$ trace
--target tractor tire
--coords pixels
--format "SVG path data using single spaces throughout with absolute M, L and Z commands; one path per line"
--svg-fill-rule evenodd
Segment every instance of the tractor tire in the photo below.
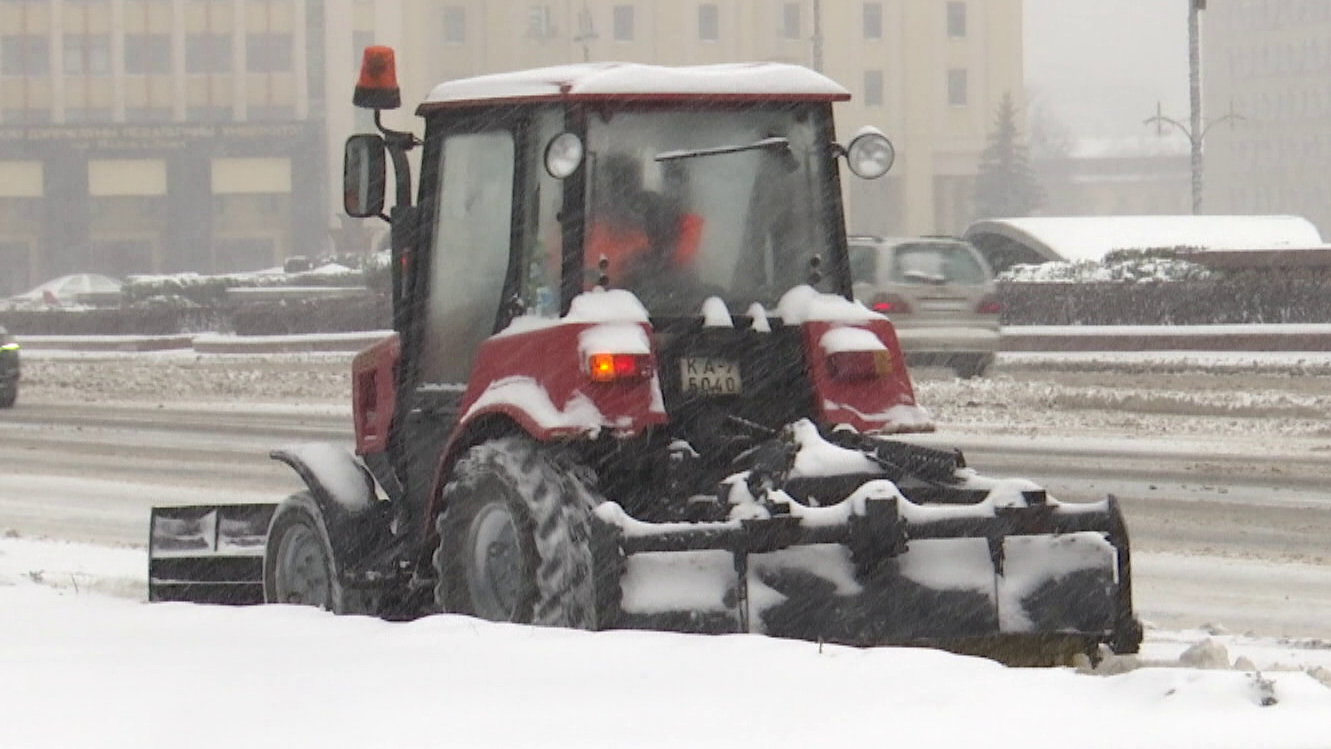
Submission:
M 489 620 L 595 630 L 597 624 L 589 516 L 595 501 L 573 466 L 561 466 L 550 449 L 521 437 L 506 437 L 472 447 L 457 463 L 440 497 L 444 509 L 436 523 L 440 540 L 433 559 L 437 574 L 435 599 L 442 611 L 470 615 Z
M 314 606 L 336 613 L 347 613 L 346 592 L 337 575 L 331 543 L 319 508 L 308 490 L 290 496 L 277 507 L 269 527 L 264 556 L 264 595 L 266 603 L 277 603 Z

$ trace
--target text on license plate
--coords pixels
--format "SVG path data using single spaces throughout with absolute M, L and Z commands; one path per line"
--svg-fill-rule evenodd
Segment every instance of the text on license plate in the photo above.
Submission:
M 734 395 L 742 392 L 742 383 L 738 362 L 723 359 L 692 357 L 686 357 L 681 360 L 681 390 L 686 393 L 699 393 L 713 395 Z

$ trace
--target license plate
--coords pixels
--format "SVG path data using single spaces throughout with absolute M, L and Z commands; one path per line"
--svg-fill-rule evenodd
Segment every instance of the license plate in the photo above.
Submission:
M 721 359 L 693 357 L 686 357 L 681 360 L 681 387 L 683 392 L 711 395 L 736 395 L 742 393 L 742 383 L 738 362 Z

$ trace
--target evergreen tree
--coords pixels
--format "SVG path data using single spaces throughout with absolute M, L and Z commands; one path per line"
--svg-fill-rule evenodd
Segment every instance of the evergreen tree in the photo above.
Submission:
M 1044 194 L 1030 162 L 1028 151 L 1018 129 L 1016 108 L 1009 93 L 1005 93 L 998 108 L 994 130 L 990 133 L 986 147 L 981 156 L 976 181 L 974 205 L 976 218 L 1001 218 L 1029 216 L 1043 204 Z

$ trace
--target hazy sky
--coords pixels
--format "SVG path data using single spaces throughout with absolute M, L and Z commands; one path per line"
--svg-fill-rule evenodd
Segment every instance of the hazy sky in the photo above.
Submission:
M 1189 0 L 1024 0 L 1025 78 L 1033 106 L 1047 108 L 1075 137 L 1126 136 L 1155 132 L 1141 122 L 1154 114 L 1157 101 L 1161 101 L 1165 116 L 1186 121 L 1188 114 L 1188 51 L 1187 20 Z

